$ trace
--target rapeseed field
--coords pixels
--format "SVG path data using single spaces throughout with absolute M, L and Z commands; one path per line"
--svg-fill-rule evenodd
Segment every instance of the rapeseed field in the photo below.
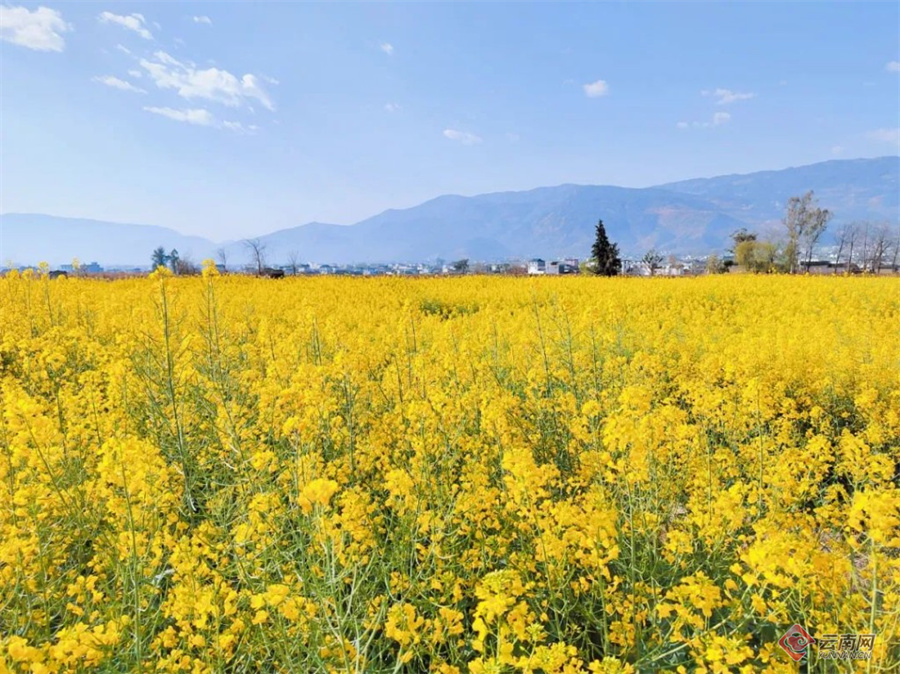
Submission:
M 110 281 L 11 273 L 0 279 L 0 672 L 36 674 L 90 672 L 416 672 L 455 673 L 797 672 L 778 640 L 796 622 L 819 642 L 808 656 L 808 672 L 899 671 L 900 604 L 900 286 L 897 279 L 725 275 L 690 279 L 508 278 L 305 278 L 274 280 L 219 275 L 209 265 L 202 277 L 180 278 L 156 271 L 150 278 Z M 824 656 L 823 635 L 875 635 L 869 659 L 833 661 Z

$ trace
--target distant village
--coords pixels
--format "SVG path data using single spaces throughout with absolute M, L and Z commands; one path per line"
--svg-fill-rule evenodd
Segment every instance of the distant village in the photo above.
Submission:
M 233 265 L 215 264 L 220 273 L 257 275 L 273 278 L 296 276 L 429 276 L 479 274 L 522 276 L 556 276 L 589 273 L 589 262 L 573 257 L 558 259 L 536 257 L 525 261 L 491 262 L 472 262 L 466 259 L 449 262 L 442 261 L 413 263 L 360 263 L 356 264 L 300 263 L 265 266 L 260 269 L 253 265 Z M 712 273 L 746 273 L 750 270 L 736 263 L 732 255 L 719 256 L 679 256 L 669 255 L 663 260 L 622 258 L 621 275 L 637 277 L 659 276 L 664 277 L 696 276 Z M 93 261 L 85 264 L 63 264 L 49 270 L 50 277 L 71 276 L 137 276 L 149 273 L 152 266 L 103 265 Z M 855 263 L 848 265 L 845 261 L 837 262 L 833 259 L 816 259 L 809 262 L 807 272 L 813 274 L 875 273 L 892 274 L 900 272 L 897 264 L 887 260 L 876 269 L 864 268 Z M 186 260 L 177 273 L 187 275 L 199 273 L 199 266 Z M 39 271 L 39 267 L 32 265 L 0 267 L 0 273 L 14 269 Z
M 272 266 L 273 253 L 260 238 L 243 240 L 246 263 L 228 265 L 231 253 L 223 247 L 206 264 L 215 264 L 221 274 L 239 273 L 271 278 L 291 276 L 424 276 L 486 274 L 522 276 L 560 276 L 577 274 L 673 277 L 728 273 L 766 273 L 777 272 L 819 274 L 897 274 L 900 269 L 900 229 L 886 224 L 844 222 L 834 234 L 834 246 L 817 245 L 832 216 L 831 211 L 818 207 L 813 191 L 789 199 L 783 224 L 786 230 L 781 241 L 766 240 L 743 228 L 731 233 L 733 246 L 722 255 L 680 256 L 651 248 L 640 259 L 620 254 L 618 245 L 609 240 L 602 218 L 597 223 L 588 261 L 573 257 L 545 258 L 500 262 L 472 261 L 466 258 L 449 262 L 438 258 L 432 262 L 336 264 L 301 262 L 298 252 L 288 254 L 288 263 Z M 160 267 L 169 268 L 176 275 L 200 274 L 201 266 L 190 256 L 159 246 L 148 255 L 150 264 L 145 267 L 104 267 L 95 261 L 83 265 L 76 259 L 55 269 L 44 263 L 32 268 L 53 277 L 84 275 L 114 277 L 142 275 Z M 7 266 L 6 270 L 31 268 Z

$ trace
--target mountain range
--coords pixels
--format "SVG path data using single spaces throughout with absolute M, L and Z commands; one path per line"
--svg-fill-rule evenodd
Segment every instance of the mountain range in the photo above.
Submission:
M 777 230 L 789 197 L 814 189 L 820 205 L 834 212 L 833 225 L 852 220 L 900 223 L 900 157 L 836 160 L 780 170 L 688 180 L 645 188 L 569 184 L 521 191 L 465 196 L 445 195 L 405 210 L 388 210 L 350 226 L 314 222 L 260 236 L 269 264 L 284 264 L 292 254 L 300 260 L 321 263 L 392 262 L 467 258 L 484 261 L 588 255 L 598 217 L 603 219 L 609 236 L 626 256 L 639 256 L 652 247 L 666 253 L 701 255 L 726 249 L 731 232 L 742 227 L 765 234 Z M 161 245 L 198 261 L 225 249 L 230 265 L 248 261 L 247 248 L 240 240 L 220 243 L 157 226 L 125 224 L 33 214 L 0 214 L 0 263 L 32 264 L 44 259 L 54 266 L 70 262 L 73 257 L 106 265 L 148 266 L 151 250 Z

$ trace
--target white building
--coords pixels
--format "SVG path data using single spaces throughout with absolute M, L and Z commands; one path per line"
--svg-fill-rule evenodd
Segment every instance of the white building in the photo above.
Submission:
M 535 258 L 527 262 L 527 273 L 530 275 L 542 275 L 548 272 L 547 271 L 546 263 L 543 259 Z

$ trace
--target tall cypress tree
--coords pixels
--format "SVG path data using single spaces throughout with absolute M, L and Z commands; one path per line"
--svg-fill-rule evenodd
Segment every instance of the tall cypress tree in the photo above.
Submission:
M 614 276 L 620 273 L 622 265 L 617 244 L 609 242 L 602 219 L 599 219 L 596 228 L 595 240 L 592 247 L 592 256 L 595 262 L 594 273 L 597 275 L 610 276 Z
M 169 261 L 169 257 L 162 246 L 158 246 L 152 253 L 152 271 L 154 271 L 160 266 L 167 266 Z

